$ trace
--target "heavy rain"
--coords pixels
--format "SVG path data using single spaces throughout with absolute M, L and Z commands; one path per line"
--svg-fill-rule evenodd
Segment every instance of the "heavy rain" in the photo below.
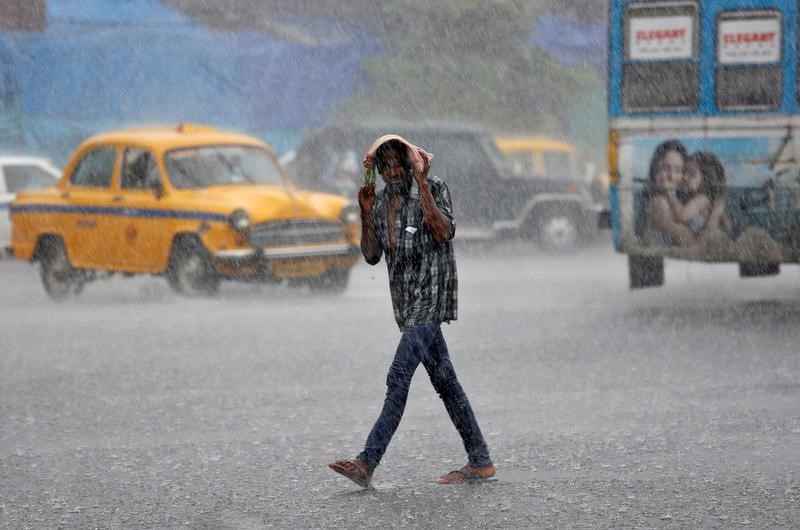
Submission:
M 466 0 L 304 1 L 262 0 L 5 0 L 0 8 L 0 467 L 0 528 L 571 528 L 800 527 L 800 370 L 795 323 L 800 319 L 800 141 L 794 134 L 799 114 L 797 0 Z

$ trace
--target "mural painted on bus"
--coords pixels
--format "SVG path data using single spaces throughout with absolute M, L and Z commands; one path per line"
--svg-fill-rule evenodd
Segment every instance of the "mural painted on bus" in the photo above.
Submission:
M 794 143 L 789 136 L 769 138 L 742 138 L 635 139 L 630 142 L 620 168 L 623 182 L 627 182 L 632 190 L 629 214 L 628 239 L 636 248 L 659 254 L 711 261 L 745 261 L 774 262 L 795 261 L 800 254 L 800 166 L 794 153 Z

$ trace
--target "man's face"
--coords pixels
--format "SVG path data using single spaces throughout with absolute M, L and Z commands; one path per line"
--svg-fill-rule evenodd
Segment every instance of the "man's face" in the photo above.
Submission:
M 393 149 L 388 149 L 380 162 L 378 169 L 382 177 L 387 184 L 399 188 L 401 188 L 407 185 L 407 176 L 403 166 L 401 156 Z

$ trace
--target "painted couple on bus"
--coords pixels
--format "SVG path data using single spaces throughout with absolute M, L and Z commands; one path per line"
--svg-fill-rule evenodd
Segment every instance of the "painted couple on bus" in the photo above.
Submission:
M 690 154 L 679 140 L 668 140 L 657 146 L 651 159 L 647 184 L 644 193 L 644 208 L 637 231 L 643 243 L 649 246 L 671 246 L 692 247 L 700 245 L 712 238 L 727 237 L 729 241 L 733 235 L 732 223 L 725 213 L 726 181 L 724 168 L 715 154 L 700 151 Z

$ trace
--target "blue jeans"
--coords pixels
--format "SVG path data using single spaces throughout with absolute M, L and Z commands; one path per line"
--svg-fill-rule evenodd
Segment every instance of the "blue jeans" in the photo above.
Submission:
M 473 466 L 484 466 L 492 464 L 489 452 L 467 397 L 457 379 L 439 324 L 419 324 L 406 327 L 403 333 L 387 377 L 387 393 L 382 411 L 367 439 L 364 450 L 359 457 L 371 472 L 377 467 L 402 418 L 413 374 L 421 361 L 427 371 L 434 388 L 443 401 L 450 418 L 462 438 L 468 457 L 469 464 Z

